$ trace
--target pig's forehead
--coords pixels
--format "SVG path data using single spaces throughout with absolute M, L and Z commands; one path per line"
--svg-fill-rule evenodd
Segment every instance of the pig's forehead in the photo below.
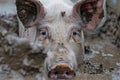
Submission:
M 80 28 L 80 26 L 79 25 L 72 22 L 66 22 L 63 20 L 55 20 L 51 22 L 44 22 L 44 24 L 39 27 L 47 27 L 49 31 L 53 33 L 56 32 L 61 33 L 59 34 L 66 32 L 64 33 L 68 33 L 72 28 Z
M 68 2 L 71 0 L 64 0 L 66 1 L 62 0 L 55 0 L 51 1 L 47 0 L 48 1 L 45 0 L 42 2 L 45 9 L 45 16 L 42 22 L 43 25 L 48 26 L 51 28 L 55 28 L 58 27 L 56 28 L 61 27 L 68 28 L 72 26 L 76 26 L 73 24 L 76 24 L 78 22 L 76 21 L 72 18 L 73 5 L 75 5 L 71 2 Z
M 66 2 L 71 0 L 65 0 L 67 1 L 61 0 L 53 0 L 52 2 L 50 1 L 49 3 L 49 0 L 46 2 L 46 0 L 42 2 L 45 9 L 45 13 L 46 13 L 44 18 L 41 24 L 43 25 L 41 26 L 46 26 L 53 30 L 56 30 L 57 29 L 66 31 L 70 29 L 74 26 L 76 27 L 78 23 L 73 17 L 72 19 L 73 4 L 74 6 L 74 4 L 70 2 Z M 45 3 L 47 4 L 44 4 Z
M 66 16 L 70 16 L 72 13 L 72 7 L 64 3 L 55 3 L 57 4 L 52 4 L 46 7 L 45 12 L 46 10 L 46 16 L 60 16 L 61 14 L 61 12 L 65 12 Z
M 48 29 L 57 30 L 55 29 L 59 30 L 63 30 L 61 31 L 65 30 L 63 31 L 68 31 L 73 28 L 78 28 L 82 27 L 80 26 L 78 21 L 75 21 L 68 17 L 57 17 L 59 16 L 54 17 L 46 18 L 48 19 L 43 21 L 41 26 L 39 27 L 48 27 Z
M 73 19 L 73 18 L 66 16 L 65 17 L 57 16 L 53 17 L 55 16 L 47 18 L 45 18 L 42 22 L 42 23 L 40 27 L 47 27 L 48 29 L 53 31 L 54 29 L 54 31 L 58 30 L 58 32 L 62 31 L 63 32 L 68 32 L 73 28 L 81 28 L 80 23 L 80 22 Z
M 49 17 L 58 18 L 56 17 L 61 17 L 61 13 L 63 13 L 64 12 L 66 16 L 66 17 L 71 15 L 72 13 L 72 9 L 73 7 L 69 4 L 62 1 L 57 0 L 60 2 L 54 2 L 50 3 L 46 6 L 42 5 L 45 7 L 46 16 L 47 20 Z

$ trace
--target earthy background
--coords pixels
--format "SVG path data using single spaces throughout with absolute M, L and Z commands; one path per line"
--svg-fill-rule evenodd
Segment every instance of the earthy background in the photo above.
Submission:
M 6 31 L 2 28 L 4 26 L 5 29 L 7 29 L 7 31 L 11 31 L 11 32 L 7 32 L 8 34 L 18 33 L 18 28 L 15 26 L 18 26 L 16 19 L 16 16 L 13 17 L 12 15 L 8 17 L 4 16 L 1 16 L 0 19 L 0 80 L 44 80 L 41 73 L 43 70 L 43 65 L 41 65 L 44 60 L 44 58 L 45 56 L 40 54 L 39 48 L 37 49 L 33 49 L 33 47 L 29 47 L 30 45 L 28 42 L 28 40 L 18 40 L 21 42 L 17 44 L 16 45 L 11 47 L 11 43 L 15 42 L 17 43 L 17 41 L 16 40 L 11 42 L 8 41 L 10 40 L 6 40 L 4 33 L 6 33 Z M 107 39 L 101 39 L 100 37 L 96 37 L 98 38 L 92 39 L 91 38 L 87 41 L 87 45 L 89 45 L 90 46 L 86 48 L 88 52 L 85 52 L 87 53 L 83 55 L 82 63 L 81 61 L 79 67 L 77 74 L 77 79 L 75 80 L 120 80 L 120 48 L 117 48 L 114 44 L 110 43 Z M 114 12 L 119 14 L 120 16 L 120 0 L 107 0 L 108 4 L 113 8 L 114 8 Z M 6 21 L 10 21 L 10 24 L 6 23 Z M 22 50 L 19 50 L 19 48 L 22 48 Z M 5 20 L 5 22 L 3 21 L 1 20 Z M 14 33 L 11 33 L 12 31 Z M 17 34 L 13 34 L 15 35 Z M 4 47 L 4 51 L 3 49 Z M 120 26 L 119 27 L 120 29 Z M 15 50 L 12 50 L 13 49 Z

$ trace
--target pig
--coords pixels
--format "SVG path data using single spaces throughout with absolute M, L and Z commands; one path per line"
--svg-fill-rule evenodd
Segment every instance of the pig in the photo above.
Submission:
M 85 37 L 84 36 L 86 33 L 87 35 L 98 34 L 100 31 L 100 27 L 101 29 L 104 25 L 107 19 L 106 4 L 106 0 L 79 0 L 77 1 L 65 0 L 21 0 L 16 0 L 17 13 L 19 22 L 19 36 L 28 39 L 36 44 L 41 44 L 43 48 L 43 54 L 47 54 L 44 63 L 44 75 L 46 79 L 47 80 L 75 80 L 77 68 L 82 59 L 82 56 L 85 52 L 84 46 L 85 46 L 84 41 Z

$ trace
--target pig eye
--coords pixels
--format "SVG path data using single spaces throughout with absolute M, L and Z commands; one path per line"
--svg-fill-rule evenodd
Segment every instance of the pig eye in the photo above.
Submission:
M 81 39 L 80 36 L 80 30 L 76 29 L 72 29 L 71 33 L 71 37 L 76 41 L 79 41 Z
M 40 41 L 45 39 L 48 38 L 49 34 L 48 35 L 48 30 L 46 29 L 40 29 L 39 32 L 38 36 Z
M 46 31 L 43 31 L 42 30 L 41 35 L 46 36 L 47 34 L 47 32 Z
M 78 33 L 74 31 L 72 34 L 74 36 L 78 35 L 76 34 Z

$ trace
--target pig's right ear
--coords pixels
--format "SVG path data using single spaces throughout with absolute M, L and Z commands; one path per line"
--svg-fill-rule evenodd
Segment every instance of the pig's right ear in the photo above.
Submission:
M 42 4 L 37 0 L 16 0 L 17 13 L 18 17 L 24 26 L 27 28 L 31 27 L 36 24 L 38 20 L 42 19 L 44 16 L 44 8 Z
M 106 20 L 106 0 L 78 0 L 78 2 L 74 5 L 73 10 L 73 16 L 77 17 L 75 18 L 80 18 L 85 24 L 85 29 L 90 30 L 91 32 L 91 30 L 94 31 L 92 30 L 96 30 L 101 27 L 102 27 Z

